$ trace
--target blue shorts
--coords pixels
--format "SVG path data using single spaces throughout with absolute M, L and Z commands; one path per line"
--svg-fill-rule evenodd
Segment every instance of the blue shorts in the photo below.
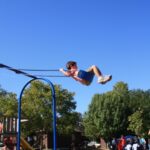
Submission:
M 94 77 L 94 73 L 85 71 L 83 70 L 79 70 L 78 75 L 78 77 L 89 82 L 89 84 L 92 82 Z

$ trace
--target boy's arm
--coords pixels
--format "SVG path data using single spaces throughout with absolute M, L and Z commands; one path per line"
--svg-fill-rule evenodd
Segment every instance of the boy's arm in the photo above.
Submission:
M 67 76 L 71 77 L 77 81 L 82 82 L 82 79 L 81 79 L 77 77 L 72 75 L 71 72 L 67 71 L 66 71 L 62 68 L 58 70 L 61 72 L 66 76 Z
M 70 71 L 66 71 L 62 68 L 58 70 L 61 72 L 66 76 L 71 77 L 77 81 L 82 82 L 80 83 L 84 83 L 84 81 L 82 79 L 72 75 Z
M 66 71 L 62 68 L 60 68 L 59 71 L 61 72 L 66 76 L 71 76 L 71 72 L 67 71 Z
M 82 79 L 79 78 L 75 76 L 70 76 L 77 81 L 82 82 Z
M 75 76 L 71 76 L 72 78 L 81 83 L 85 85 L 87 85 L 87 82 L 84 80 Z

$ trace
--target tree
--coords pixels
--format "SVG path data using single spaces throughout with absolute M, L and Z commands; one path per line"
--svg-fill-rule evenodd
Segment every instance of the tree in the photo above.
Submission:
M 45 83 L 38 81 L 34 81 L 36 82 L 32 82 L 30 86 L 24 91 L 24 94 L 22 100 L 22 117 L 27 119 L 30 121 L 24 125 L 22 125 L 22 130 L 26 135 L 31 133 L 33 132 L 37 132 L 42 131 L 47 133 L 52 131 L 52 103 L 51 90 L 49 86 L 50 85 L 44 84 Z M 76 104 L 76 103 L 73 98 L 74 94 L 65 89 L 62 89 L 60 85 L 55 85 L 56 96 L 57 116 L 57 130 L 59 133 L 63 133 L 67 134 L 73 132 L 74 129 L 80 119 L 80 114 L 75 112 Z
M 136 135 L 140 135 L 142 132 L 143 120 L 142 115 L 143 117 L 143 111 L 142 110 L 138 110 L 130 116 L 129 117 L 128 119 L 130 123 L 128 129 L 129 130 L 134 131 Z
M 86 114 L 83 118 L 84 118 L 85 132 L 87 136 L 90 128 L 94 129 L 95 132 L 90 132 L 92 137 L 96 135 L 98 139 L 98 137 L 102 137 L 107 140 L 112 136 L 117 136 L 121 134 L 122 133 L 127 132 L 128 121 L 128 117 L 130 114 L 131 113 L 129 105 L 130 101 L 129 96 L 128 85 L 122 82 L 118 82 L 114 87 L 113 91 L 108 92 L 103 94 L 95 94 L 89 107 L 88 113 L 87 111 Z M 92 119 L 93 123 L 91 125 L 91 121 Z
M 115 136 L 116 137 L 120 136 L 122 134 L 147 134 L 150 127 L 150 90 L 146 91 L 140 90 L 128 90 L 128 85 L 122 82 L 117 82 L 119 83 L 116 83 L 112 91 L 106 93 L 100 94 L 95 94 L 92 99 L 91 103 L 89 106 L 88 110 L 83 117 L 85 129 L 85 134 L 90 137 L 102 137 L 107 140 L 111 137 Z
M 148 91 L 138 90 L 140 89 L 136 90 L 130 91 L 130 97 L 132 100 L 132 105 L 131 105 L 133 112 L 131 116 L 130 115 L 128 119 L 129 121 L 129 125 L 128 130 L 129 130 L 133 131 L 136 135 L 145 134 L 145 136 L 148 132 L 150 128 L 150 110 L 149 112 L 150 108 L 150 93 L 148 89 Z
M 1 117 L 17 117 L 17 107 L 18 109 L 17 105 L 17 101 L 16 94 L 9 92 L 8 92 L 5 90 L 1 88 L 0 89 L 0 107 L 1 105 L 0 109 L 0 113 Z

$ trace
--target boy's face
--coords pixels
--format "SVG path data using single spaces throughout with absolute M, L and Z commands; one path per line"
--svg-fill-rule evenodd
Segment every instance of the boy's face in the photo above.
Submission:
M 70 67 L 71 69 L 69 70 L 76 70 L 78 68 L 76 64 L 75 64 Z

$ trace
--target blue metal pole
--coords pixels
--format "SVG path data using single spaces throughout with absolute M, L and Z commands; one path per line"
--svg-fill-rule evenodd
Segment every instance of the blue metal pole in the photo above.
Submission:
M 46 80 L 49 84 L 51 88 L 52 94 L 52 104 L 53 118 L 53 150 L 56 150 L 56 102 L 55 91 L 54 86 L 49 80 L 45 79 L 44 80 L 45 82 Z
M 17 150 L 20 150 L 20 145 L 21 129 L 21 102 L 23 93 L 25 89 L 32 81 L 37 80 L 43 80 L 47 82 L 48 82 L 49 85 L 51 89 L 52 93 L 52 102 L 53 118 L 53 150 L 56 150 L 56 104 L 55 91 L 54 86 L 48 79 L 40 78 L 36 78 L 34 79 L 33 79 L 27 82 L 22 89 L 18 100 L 18 128 L 17 143 Z
M 18 132 L 17 137 L 17 150 L 20 150 L 20 126 L 21 122 L 20 124 L 21 120 L 21 99 L 19 97 L 18 102 L 18 120 L 17 125 L 18 129 L 17 127 Z

